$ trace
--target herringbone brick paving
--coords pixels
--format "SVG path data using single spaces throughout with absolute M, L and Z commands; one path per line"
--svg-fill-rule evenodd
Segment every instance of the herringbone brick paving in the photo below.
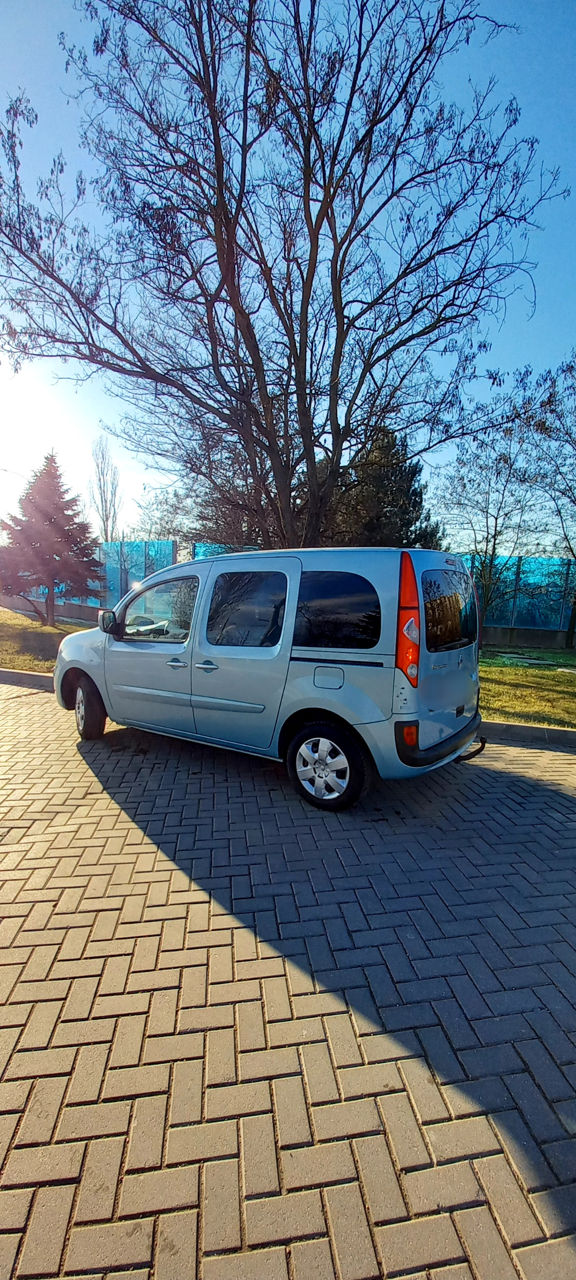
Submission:
M 84 1276 L 149 1280 L 358 1280 L 400 1275 L 437 1280 L 568 1280 L 576 1275 L 576 820 L 574 759 L 563 751 L 490 746 L 481 758 L 409 783 L 381 786 L 364 805 L 343 816 L 318 813 L 296 800 L 276 765 L 111 728 L 101 743 L 77 745 L 72 719 L 46 694 L 4 686 L 0 693 L 3 708 L 0 927 L 0 1279 Z

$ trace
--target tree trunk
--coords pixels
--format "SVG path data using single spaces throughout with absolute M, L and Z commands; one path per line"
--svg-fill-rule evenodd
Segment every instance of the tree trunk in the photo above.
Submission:
M 40 609 L 35 601 L 27 597 L 24 593 L 21 592 L 17 595 L 24 600 L 32 607 L 35 613 L 43 625 L 47 625 L 47 618 L 45 613 Z
M 55 598 L 54 583 L 49 583 L 46 598 L 46 620 L 48 626 L 55 626 Z

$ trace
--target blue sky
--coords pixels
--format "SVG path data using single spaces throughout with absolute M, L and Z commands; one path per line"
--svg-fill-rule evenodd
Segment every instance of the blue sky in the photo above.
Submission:
M 530 241 L 530 256 L 535 262 L 536 310 L 532 316 L 532 295 L 527 289 L 510 304 L 505 324 L 489 333 L 492 344 L 491 363 L 508 370 L 529 363 L 538 369 L 559 365 L 576 343 L 576 256 L 574 238 L 576 195 L 576 7 L 574 0 L 500 0 L 484 5 L 485 11 L 503 23 L 516 24 L 520 32 L 504 32 L 481 50 L 469 51 L 470 77 L 482 84 L 492 75 L 497 79 L 502 100 L 515 96 L 521 108 L 520 130 L 524 136 L 534 136 L 540 140 L 540 162 L 546 169 L 560 168 L 560 187 L 572 188 L 571 198 L 554 200 L 543 208 L 539 217 L 540 230 L 535 231 Z
M 505 32 L 483 49 L 469 50 L 468 64 L 451 73 L 449 87 L 457 91 L 468 76 L 482 84 L 493 74 L 499 83 L 499 95 L 504 101 L 514 94 L 521 106 L 521 132 L 539 137 L 541 165 L 561 170 L 561 185 L 573 188 L 570 200 L 556 200 L 544 207 L 530 245 L 530 256 L 535 260 L 536 308 L 533 315 L 531 293 L 524 289 L 510 301 L 504 323 L 490 329 L 491 350 L 487 365 L 510 370 L 528 363 L 538 370 L 559 364 L 576 344 L 576 283 L 574 239 L 576 184 L 576 6 L 573 0 L 492 0 L 484 9 L 500 21 L 519 25 L 519 34 Z M 0 367 L 0 427 L 3 443 L 0 464 L 0 516 L 15 506 L 25 479 L 53 446 L 64 465 L 65 476 L 75 492 L 86 493 L 92 441 L 99 433 L 101 419 L 112 424 L 122 415 L 118 400 L 107 397 L 96 379 L 76 391 L 70 383 L 56 384 L 54 366 L 36 364 L 14 378 L 3 363 Z M 26 170 L 33 176 L 46 170 L 53 154 L 62 149 L 73 172 L 87 161 L 78 148 L 78 107 L 69 98 L 74 83 L 65 74 L 64 57 L 58 46 L 58 33 L 63 29 L 81 42 L 87 29 L 74 10 L 73 0 L 3 0 L 0 58 L 0 97 L 3 106 L 9 94 L 21 88 L 27 91 L 40 116 L 39 125 L 31 134 L 26 152 Z M 143 496 L 144 486 L 161 480 L 111 442 L 122 472 L 125 525 L 136 519 L 135 500 Z

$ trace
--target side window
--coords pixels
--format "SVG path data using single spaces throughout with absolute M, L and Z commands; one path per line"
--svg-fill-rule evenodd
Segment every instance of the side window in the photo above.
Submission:
M 278 643 L 281 636 L 286 598 L 287 580 L 285 574 L 277 572 L 232 572 L 219 575 L 215 583 L 207 625 L 207 641 L 214 646 L 271 647 Z
M 341 572 L 302 572 L 293 645 L 304 647 L 366 649 L 374 647 L 378 643 L 381 627 L 381 613 L 378 595 L 370 582 L 360 575 Z
M 191 577 L 156 585 L 146 590 L 128 605 L 124 618 L 123 640 L 131 640 L 176 643 L 185 642 L 189 635 L 193 611 L 198 589 L 199 578 Z

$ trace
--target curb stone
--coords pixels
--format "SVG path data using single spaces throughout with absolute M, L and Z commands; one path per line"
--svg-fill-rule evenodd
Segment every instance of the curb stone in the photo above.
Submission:
M 12 669 L 0 668 L 0 684 L 5 684 L 25 687 L 42 691 L 53 692 L 54 688 L 52 673 L 45 673 L 30 671 Z
M 551 745 L 570 747 L 576 754 L 576 729 L 570 729 L 513 722 L 499 722 L 483 720 L 479 730 L 479 734 L 487 737 L 488 745 L 492 742 L 541 746 Z

